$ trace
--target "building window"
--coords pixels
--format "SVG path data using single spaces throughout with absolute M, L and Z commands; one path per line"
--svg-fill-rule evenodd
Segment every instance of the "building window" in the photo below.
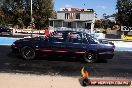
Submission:
M 71 28 L 71 22 L 68 22 L 68 28 Z
M 50 21 L 50 26 L 53 26 L 53 21 Z
M 77 13 L 76 15 L 76 19 L 80 19 L 80 13 Z
M 91 29 L 91 23 L 85 23 L 85 28 L 87 29 Z
M 76 19 L 76 14 L 74 13 L 65 13 L 65 19 Z M 80 15 L 78 14 L 77 18 L 78 16 L 78 19 L 80 19 Z
M 67 19 L 67 14 L 69 13 L 65 13 L 65 19 Z
M 50 21 L 50 26 L 53 26 L 53 21 Z
M 69 19 L 70 13 L 65 13 L 65 19 Z

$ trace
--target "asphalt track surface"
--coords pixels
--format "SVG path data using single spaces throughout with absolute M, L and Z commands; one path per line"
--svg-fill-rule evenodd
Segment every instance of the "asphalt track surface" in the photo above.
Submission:
M 107 60 L 102 60 L 95 63 L 86 63 L 81 60 L 81 58 L 75 58 L 53 57 L 45 57 L 37 58 L 34 60 L 28 61 L 24 60 L 19 57 L 18 57 L 11 53 L 11 49 L 10 46 L 0 46 L 0 73 L 18 73 L 29 74 L 46 75 L 54 75 L 71 76 L 69 77 L 77 76 L 81 76 L 81 68 L 84 67 L 89 72 L 89 76 L 92 77 L 114 77 L 119 78 L 117 77 L 132 79 L 132 52 L 123 52 L 116 51 L 115 54 L 114 58 L 106 61 Z

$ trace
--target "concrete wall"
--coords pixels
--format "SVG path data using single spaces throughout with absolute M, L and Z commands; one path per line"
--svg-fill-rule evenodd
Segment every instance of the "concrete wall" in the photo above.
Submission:
M 89 13 L 85 12 L 80 14 L 80 19 L 83 20 L 94 20 L 95 18 L 95 14 L 90 12 Z
M 57 13 L 57 19 L 65 19 L 65 13 Z

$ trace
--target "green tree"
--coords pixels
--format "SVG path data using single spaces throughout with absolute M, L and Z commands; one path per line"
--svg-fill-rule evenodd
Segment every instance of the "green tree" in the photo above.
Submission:
M 34 7 L 33 10 L 34 15 L 33 16 L 35 19 L 35 23 L 37 26 L 35 27 L 41 28 L 39 27 L 44 27 L 48 26 L 48 18 L 54 18 L 54 5 L 53 0 L 35 0 L 33 6 Z
M 109 28 L 113 28 L 113 27 L 115 24 L 115 22 L 111 22 L 110 20 L 106 19 L 101 19 L 103 20 L 99 20 L 95 21 L 95 28 L 102 28 L 106 29 Z
M 15 25 L 17 24 L 21 24 L 20 23 L 24 25 L 26 27 L 30 25 L 31 20 L 30 7 L 31 5 L 30 0 L 3 0 L 0 5 L 0 22 L 7 24 L 11 24 L 11 23 Z M 42 28 L 46 26 L 48 26 L 48 18 L 53 18 L 54 16 L 54 5 L 53 0 L 33 0 L 33 15 L 35 26 L 38 29 Z M 3 21 L 1 20 L 4 19 Z M 20 19 L 22 20 L 17 20 Z M 1 15 L 2 14 L 4 15 Z
M 98 28 L 103 28 L 103 25 L 101 20 L 96 20 L 95 22 L 95 26 L 93 27 Z
M 125 26 L 132 26 L 132 19 L 131 21 L 132 17 L 132 0 L 117 0 L 117 3 L 116 8 L 118 11 L 117 16 L 117 20 L 118 24 Z

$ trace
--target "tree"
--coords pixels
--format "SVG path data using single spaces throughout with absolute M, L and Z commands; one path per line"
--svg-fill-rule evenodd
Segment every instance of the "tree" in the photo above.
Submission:
M 4 13 L 1 7 L 0 8 L 0 24 L 5 24 L 4 21 Z
M 93 27 L 98 28 L 103 28 L 103 25 L 101 20 L 96 20 L 95 22 L 95 26 Z
M 0 5 L 0 22 L 7 24 L 11 24 L 11 23 L 15 25 L 18 24 L 20 25 L 20 23 L 22 28 L 22 25 L 26 27 L 30 25 L 31 20 L 30 7 L 31 5 L 30 0 L 3 0 Z M 48 26 L 48 18 L 53 18 L 54 16 L 54 5 L 53 0 L 33 0 L 33 15 L 35 26 L 38 29 L 42 28 L 46 26 Z M 4 19 L 3 21 L 1 20 Z M 2 14 L 4 15 L 1 15 Z
M 117 16 L 117 20 L 118 24 L 125 26 L 132 26 L 132 19 L 131 21 L 132 17 L 132 0 L 117 0 L 117 3 L 116 8 L 118 11 Z
M 95 23 L 95 28 L 104 28 L 105 29 L 109 28 L 113 28 L 113 27 L 115 24 L 115 22 L 112 22 L 108 19 L 102 19 L 100 20 L 96 20 Z
M 54 18 L 54 7 L 53 0 L 34 0 L 33 6 L 34 8 L 33 9 L 34 13 L 33 11 L 34 15 L 33 16 L 35 19 L 35 24 L 38 26 L 35 26 L 39 28 L 43 26 L 44 27 L 48 26 L 48 18 Z

